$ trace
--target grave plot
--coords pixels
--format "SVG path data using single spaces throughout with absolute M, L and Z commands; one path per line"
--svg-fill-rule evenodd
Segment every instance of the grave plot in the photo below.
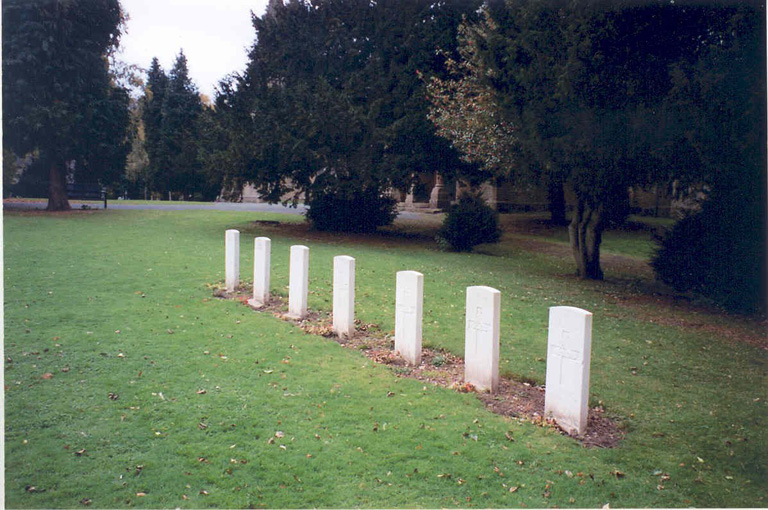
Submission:
M 330 312 L 321 312 L 310 310 L 300 319 L 291 319 L 287 313 L 287 299 L 274 295 L 269 303 L 258 311 L 295 324 L 306 334 L 322 336 L 334 341 L 345 347 L 358 352 L 375 362 L 390 366 L 395 376 L 413 378 L 428 384 L 444 387 L 464 393 L 473 393 L 494 413 L 552 428 L 572 437 L 587 447 L 611 448 L 617 446 L 625 435 L 601 406 L 590 408 L 588 414 L 588 426 L 582 435 L 573 435 L 558 425 L 554 419 L 545 417 L 544 403 L 545 399 L 545 388 L 526 381 L 520 381 L 500 377 L 495 393 L 479 391 L 470 383 L 465 382 L 465 364 L 462 358 L 440 349 L 422 348 L 420 364 L 414 366 L 395 353 L 395 341 L 375 324 L 366 324 L 356 318 L 354 335 L 339 337 L 334 330 Z M 235 299 L 246 305 L 250 291 L 247 285 L 242 285 L 237 293 L 214 292 L 215 296 L 226 299 Z
M 600 408 L 588 408 L 592 313 L 574 307 L 562 306 L 550 308 L 546 381 L 546 389 L 510 380 L 501 381 L 499 374 L 501 291 L 487 286 L 471 286 L 466 289 L 465 324 L 465 351 L 463 360 L 446 352 L 422 349 L 423 274 L 413 271 L 401 271 L 396 274 L 395 338 L 383 335 L 377 325 L 363 323 L 355 318 L 355 258 L 342 255 L 333 258 L 332 314 L 313 313 L 310 318 L 307 304 L 309 273 L 309 248 L 301 245 L 291 246 L 288 309 L 286 314 L 281 298 L 269 299 L 270 243 L 269 238 L 255 238 L 254 243 L 254 280 L 251 299 L 238 296 L 239 250 L 239 232 L 229 229 L 226 234 L 226 290 L 220 297 L 237 298 L 256 309 L 264 309 L 285 320 L 294 320 L 306 333 L 336 338 L 342 345 L 359 349 L 375 362 L 394 365 L 396 374 L 444 385 L 465 392 L 476 392 L 490 410 L 507 416 L 523 417 L 544 425 L 551 425 L 591 446 L 614 446 L 623 436 Z

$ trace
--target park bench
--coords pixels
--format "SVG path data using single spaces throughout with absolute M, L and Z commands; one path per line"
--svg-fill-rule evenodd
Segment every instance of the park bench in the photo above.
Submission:
M 104 203 L 104 209 L 107 209 L 107 202 L 106 189 L 97 183 L 71 183 L 67 185 L 67 194 L 70 199 L 102 200 Z

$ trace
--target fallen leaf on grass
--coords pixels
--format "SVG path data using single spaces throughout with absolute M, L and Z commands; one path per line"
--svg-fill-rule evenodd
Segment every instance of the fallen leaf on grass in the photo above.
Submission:
M 83 498 L 80 502 L 82 505 L 87 506 L 91 505 L 92 501 L 91 499 L 87 498 Z
M 119 395 L 115 393 L 110 392 L 109 394 L 108 392 L 108 396 L 110 400 L 115 400 L 119 399 Z
M 203 489 L 198 493 L 201 495 L 209 495 L 209 492 L 208 491 Z
M 142 492 L 137 492 L 136 495 L 138 497 L 145 497 L 146 495 L 146 493 Z
M 49 372 L 50 373 L 45 373 L 40 377 L 43 379 L 48 380 L 52 379 L 53 375 L 53 374 Z
M 40 489 L 36 487 L 31 485 L 27 485 L 25 488 L 26 492 L 32 493 L 36 493 L 45 492 L 45 489 Z
M 509 492 L 512 493 L 517 492 L 519 488 L 518 486 L 514 486 L 509 488 Z
M 74 451 L 75 456 L 77 456 L 79 457 L 87 454 L 86 450 L 84 449 L 82 449 L 75 452 Z
M 199 395 L 206 394 L 207 392 L 207 390 L 203 389 L 201 389 L 196 392 Z
M 615 470 L 610 473 L 615 476 L 617 479 L 622 478 L 626 476 L 625 473 L 622 472 L 618 470 Z

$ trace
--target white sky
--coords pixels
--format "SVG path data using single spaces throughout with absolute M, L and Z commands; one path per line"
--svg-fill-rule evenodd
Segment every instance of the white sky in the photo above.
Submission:
M 120 60 L 148 69 L 153 57 L 157 57 L 166 74 L 170 71 L 177 55 L 182 48 L 187 58 L 190 76 L 201 92 L 213 99 L 213 91 L 219 80 L 230 73 L 244 71 L 248 51 L 256 35 L 251 23 L 250 11 L 261 17 L 264 12 L 268 0 L 121 0 L 122 7 L 130 18 L 121 40 Z

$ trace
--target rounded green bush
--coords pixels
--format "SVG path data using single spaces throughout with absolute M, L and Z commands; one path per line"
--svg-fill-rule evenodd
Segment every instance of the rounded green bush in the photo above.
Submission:
M 311 199 L 306 217 L 311 223 L 314 229 L 321 231 L 352 232 L 365 233 L 375 232 L 378 227 L 391 224 L 397 215 L 396 202 L 393 198 L 381 194 L 377 188 L 369 188 L 364 190 L 347 193 L 332 191 L 314 195 Z
M 457 204 L 453 206 L 446 216 L 442 226 L 436 238 L 438 245 L 442 248 L 460 252 L 469 252 L 478 244 L 498 242 L 501 236 L 498 213 L 490 207 L 478 193 L 467 193 L 462 196 Z

